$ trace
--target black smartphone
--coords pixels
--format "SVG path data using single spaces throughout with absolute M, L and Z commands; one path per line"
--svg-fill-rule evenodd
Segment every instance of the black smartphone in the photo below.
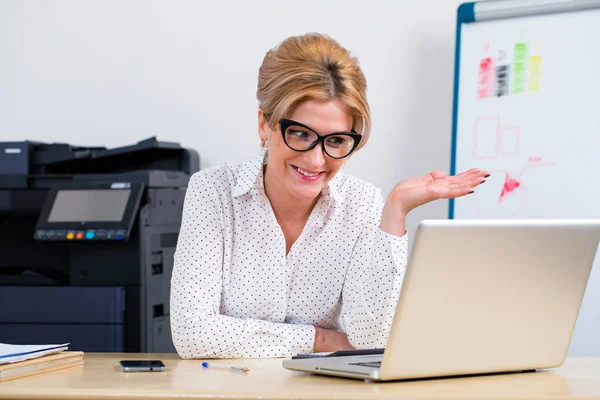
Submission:
M 166 368 L 163 362 L 159 360 L 122 360 L 119 362 L 123 371 L 128 372 L 144 372 L 165 371 Z

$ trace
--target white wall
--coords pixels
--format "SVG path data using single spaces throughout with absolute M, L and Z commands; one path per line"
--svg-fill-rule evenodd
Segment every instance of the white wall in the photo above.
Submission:
M 288 36 L 313 31 L 328 33 L 359 57 L 368 81 L 368 96 L 372 109 L 374 125 L 371 142 L 348 163 L 346 171 L 375 183 L 387 195 L 397 181 L 439 168 L 448 170 L 450 161 L 453 61 L 456 0 L 387 1 L 345 0 L 306 0 L 302 2 L 267 0 L 244 1 L 146 0 L 26 0 L 3 0 L 0 5 L 0 140 L 32 140 L 112 147 L 129 144 L 154 135 L 160 140 L 175 141 L 199 151 L 203 168 L 224 162 L 235 163 L 253 156 L 259 148 L 256 127 L 257 102 L 255 96 L 258 68 L 266 51 Z M 438 201 L 414 211 L 407 222 L 411 231 L 422 218 L 447 218 L 447 201 Z

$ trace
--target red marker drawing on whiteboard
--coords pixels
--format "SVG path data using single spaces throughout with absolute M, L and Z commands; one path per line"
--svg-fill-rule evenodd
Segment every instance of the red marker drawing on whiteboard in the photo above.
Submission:
M 500 196 L 499 201 L 500 203 L 504 199 L 506 195 L 512 192 L 516 189 L 521 186 L 521 184 L 518 180 L 511 178 L 510 174 L 507 173 L 505 179 Z

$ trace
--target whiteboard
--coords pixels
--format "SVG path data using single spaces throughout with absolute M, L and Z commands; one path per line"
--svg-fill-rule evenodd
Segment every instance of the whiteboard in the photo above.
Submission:
M 473 194 L 450 202 L 449 218 L 600 218 L 600 136 L 600 3 L 592 1 L 538 2 L 517 0 L 462 4 L 458 14 L 455 80 L 454 117 L 451 172 L 455 173 L 473 167 L 490 170 L 492 175 Z M 570 356 L 600 356 L 600 256 L 597 256 L 592 271 L 569 351 Z

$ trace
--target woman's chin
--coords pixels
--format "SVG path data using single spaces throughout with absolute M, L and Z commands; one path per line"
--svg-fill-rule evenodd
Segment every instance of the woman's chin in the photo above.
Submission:
M 316 199 L 321 193 L 322 187 L 321 185 L 310 185 L 313 187 L 295 187 L 291 192 L 294 197 L 299 199 L 308 201 Z

